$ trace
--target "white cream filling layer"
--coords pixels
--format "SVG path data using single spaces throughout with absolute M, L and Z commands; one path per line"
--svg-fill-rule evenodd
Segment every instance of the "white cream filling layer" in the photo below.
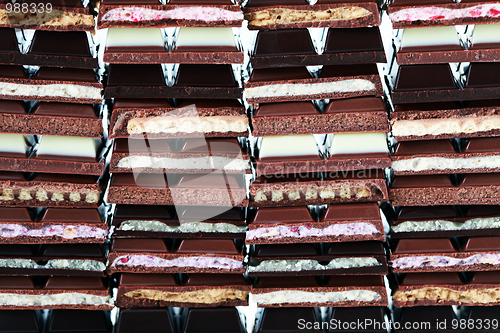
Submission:
M 355 223 L 334 224 L 324 228 L 315 228 L 308 225 L 293 226 L 281 225 L 280 226 L 264 228 L 264 227 L 248 230 L 246 234 L 246 239 L 257 239 L 261 238 L 276 239 L 288 237 L 295 237 L 293 238 L 307 237 L 338 236 L 361 235 L 367 235 L 380 232 L 373 224 L 364 222 Z
M 321 94 L 341 92 L 366 91 L 375 90 L 375 85 L 370 81 L 362 79 L 350 79 L 341 81 L 310 84 L 280 84 L 268 85 L 250 88 L 246 88 L 244 91 L 244 97 L 247 98 L 288 96 L 296 96 L 316 94 Z
M 492 217 L 490 218 L 479 218 L 468 220 L 463 223 L 459 222 L 453 222 L 441 220 L 427 221 L 406 221 L 395 226 L 391 227 L 394 232 L 407 232 L 430 231 L 462 230 L 486 229 L 493 228 L 500 228 L 500 217 Z
M 227 223 L 216 223 L 194 222 L 183 223 L 178 226 L 170 226 L 164 223 L 157 221 L 149 221 L 129 220 L 121 223 L 121 224 L 118 230 L 127 231 L 142 231 L 165 232 L 194 233 L 200 232 L 239 233 L 245 232 L 246 228 L 245 226 L 238 226 Z
M 405 268 L 432 267 L 445 267 L 462 265 L 465 266 L 482 264 L 499 265 L 500 263 L 500 254 L 488 253 L 481 254 L 477 254 L 466 258 L 457 258 L 445 256 L 419 256 L 398 258 L 392 262 L 392 267 L 404 269 Z
M 102 99 L 101 93 L 101 89 L 93 87 L 80 85 L 64 84 L 31 85 L 27 84 L 18 84 L 14 83 L 0 82 L 0 95 L 23 96 L 34 96 L 41 97 L 45 96 L 54 97 L 79 98 L 92 99 Z
M 93 260 L 75 259 L 56 259 L 48 260 L 46 264 L 44 265 L 37 264 L 34 260 L 28 259 L 0 259 L 0 267 L 13 268 L 20 268 L 43 269 L 69 269 L 89 271 L 104 271 L 106 267 L 104 263 L 97 261 Z
M 416 171 L 433 170 L 456 169 L 468 169 L 491 168 L 496 168 L 500 167 L 500 156 L 479 156 L 481 157 L 464 158 L 460 158 L 424 157 L 393 161 L 392 164 L 394 171 Z
M 429 119 L 411 120 L 398 120 L 392 121 L 392 134 L 397 137 L 435 135 L 462 133 L 471 133 L 487 131 L 496 129 L 500 129 L 500 116 L 492 115 L 490 116 L 466 116 L 458 118 Z
M 82 293 L 41 294 L 34 295 L 2 293 L 0 296 L 0 305 L 7 306 L 47 306 L 68 304 L 75 305 L 106 305 L 113 306 L 113 302 L 110 296 L 100 296 Z
M 248 128 L 248 118 L 245 116 L 217 116 L 195 117 L 183 117 L 168 116 L 164 117 L 133 118 L 128 121 L 127 126 L 127 132 L 130 134 L 153 133 L 191 133 L 196 132 L 207 133 L 216 132 L 220 133 L 233 132 L 246 132 Z
M 356 267 L 365 267 L 382 265 L 379 261 L 374 258 L 368 257 L 351 257 L 347 258 L 337 258 L 330 261 L 328 265 L 323 265 L 315 260 L 268 260 L 262 261 L 258 266 L 248 266 L 248 272 L 262 272 L 285 271 L 302 271 L 317 270 L 340 269 L 344 269 Z
M 209 170 L 213 169 L 236 170 L 245 170 L 250 168 L 249 162 L 239 158 L 213 157 L 209 156 L 196 158 L 161 158 L 155 157 L 134 155 L 122 158 L 117 165 L 120 168 L 155 168 L 178 169 L 198 169 Z
M 142 7 L 127 6 L 127 7 L 116 8 L 109 11 L 102 17 L 101 21 L 119 21 L 132 22 L 157 21 L 166 19 L 181 20 L 190 20 L 205 21 L 209 22 L 214 21 L 226 21 L 243 20 L 243 13 L 239 11 L 231 11 L 215 7 L 189 6 L 182 6 L 169 10 L 159 10 Z
M 459 18 L 468 18 L 491 17 L 500 17 L 500 4 L 496 3 L 484 4 L 463 8 L 448 8 L 428 6 L 429 7 L 411 8 L 406 8 L 396 11 L 392 11 L 389 14 L 391 21 L 406 21 L 429 20 L 449 20 Z
M 339 292 L 310 292 L 294 290 L 287 290 L 283 291 L 278 291 L 266 293 L 252 294 L 253 300 L 258 304 L 271 304 L 294 303 L 324 303 L 331 302 L 354 301 L 374 301 L 379 299 L 382 297 L 377 293 L 370 290 L 351 290 Z

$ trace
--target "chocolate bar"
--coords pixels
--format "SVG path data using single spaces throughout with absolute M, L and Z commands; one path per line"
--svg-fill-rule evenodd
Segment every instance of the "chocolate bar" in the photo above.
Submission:
M 258 33 L 254 51 L 250 60 L 253 69 L 279 67 L 299 67 L 315 65 L 327 65 L 340 64 L 344 65 L 370 63 L 387 62 L 378 27 L 374 28 L 346 29 L 330 29 L 327 33 L 325 51 L 321 54 L 317 54 L 307 29 L 285 29 L 270 31 L 262 31 Z
M 318 310 L 320 309 L 298 307 L 294 308 L 289 307 L 285 308 L 264 308 L 260 315 L 257 314 L 256 324 L 254 328 L 255 333 L 285 332 L 290 333 L 304 332 L 298 326 L 299 321 L 305 323 L 322 324 L 321 315 Z M 322 332 L 320 329 L 316 328 L 307 330 L 307 332 L 314 333 L 318 333 Z M 293 321 L 289 319 L 293 317 Z
M 482 137 L 499 136 L 500 131 L 499 100 L 469 101 L 463 104 L 446 102 L 438 103 L 402 104 L 397 105 L 394 112 L 390 115 L 392 131 L 393 134 L 398 141 L 440 139 L 462 137 Z
M 74 309 L 97 310 L 110 310 L 114 307 L 112 299 L 109 295 L 109 291 L 103 282 L 103 279 L 98 277 L 55 277 L 41 278 L 22 276 L 0 276 L 0 308 L 5 309 Z
M 384 281 L 382 276 L 374 276 L 370 275 L 362 276 L 358 275 L 352 276 L 348 275 L 331 277 L 328 282 L 320 284 L 316 278 L 311 276 L 291 277 L 284 279 L 279 279 L 268 277 L 261 277 L 256 285 L 252 289 L 252 297 L 259 307 L 316 307 L 323 306 L 346 307 L 371 306 L 386 306 L 388 301 Z
M 177 283 L 173 275 L 169 274 L 121 274 L 118 287 L 118 291 L 116 305 L 119 307 L 129 308 L 140 307 L 203 307 L 226 306 L 240 306 L 248 305 L 248 296 L 251 288 L 242 275 L 231 275 L 225 274 L 221 275 L 209 274 L 190 274 L 186 281 L 181 284 Z
M 355 28 L 380 25 L 380 20 L 377 3 L 373 1 L 369 1 L 365 0 L 350 2 L 335 0 L 320 0 L 313 5 L 304 0 L 288 1 L 275 0 L 273 1 L 249 0 L 243 9 L 245 14 L 245 18 L 248 22 L 249 29 L 280 29 L 292 27 L 304 28 L 309 27 Z
M 39 173 L 37 174 L 25 174 L 18 172 L 0 172 L 0 184 L 2 191 L 0 197 L 3 206 L 32 207 L 77 206 L 98 207 L 100 202 L 103 189 L 96 176 L 82 175 L 46 174 Z
M 498 173 L 484 174 L 479 173 L 477 174 L 467 174 L 457 179 L 453 183 L 448 175 L 434 175 L 400 176 L 395 177 L 389 189 L 389 197 L 393 205 L 398 206 L 402 206 L 449 205 L 465 205 L 469 204 L 476 205 L 480 204 L 491 205 L 495 205 L 499 202 L 497 198 L 500 184 L 500 177 Z
M 462 280 L 461 276 L 457 273 L 408 273 L 403 276 L 397 288 L 392 297 L 394 306 L 399 307 L 403 306 L 407 307 L 423 305 L 453 305 L 476 306 L 485 306 L 498 305 L 500 301 L 497 295 L 500 278 L 500 273 L 496 271 L 488 272 L 476 272 L 470 278 Z
M 344 243 L 331 243 L 323 253 L 318 247 L 313 244 L 259 245 L 251 256 L 247 272 L 249 276 L 294 276 L 317 275 L 348 275 L 352 274 L 361 275 L 366 275 L 387 274 L 387 267 L 384 248 L 382 243 L 378 242 L 362 242 Z
M 346 333 L 353 332 L 384 333 L 386 332 L 387 322 L 387 318 L 391 318 L 385 307 L 354 307 L 352 308 L 332 308 L 327 332 Z M 356 322 L 356 326 L 352 325 Z
M 320 179 L 311 174 L 298 174 L 271 176 L 259 176 L 250 186 L 250 206 L 257 207 L 272 207 L 329 204 L 334 203 L 354 203 L 384 201 L 388 198 L 383 170 L 359 170 L 361 171 L 337 172 L 329 172 L 326 178 Z
M 243 14 L 239 5 L 233 3 L 229 0 L 222 0 L 209 2 L 193 0 L 173 0 L 164 5 L 157 1 L 153 0 L 143 0 L 133 3 L 122 0 L 104 0 L 100 7 L 97 24 L 98 29 L 114 27 L 181 27 L 186 26 L 209 27 L 241 27 L 243 20 Z
M 115 237 L 143 237 L 147 238 L 158 237 L 166 238 L 170 237 L 175 238 L 245 238 L 246 224 L 238 208 L 186 207 L 176 207 L 179 217 L 174 219 L 166 206 L 159 206 L 123 205 L 117 205 L 113 217 L 112 225 L 116 227 L 112 235 Z
M 94 31 L 95 25 L 93 15 L 89 13 L 89 8 L 83 7 L 82 2 L 78 0 L 57 0 L 53 1 L 37 0 L 22 0 L 16 4 L 12 4 L 4 2 L 0 5 L 0 27 L 10 27 L 20 29 L 52 30 L 57 31 Z M 23 8 L 29 9 L 23 11 Z
M 89 104 L 94 103 L 100 104 L 102 100 L 101 95 L 102 85 L 97 79 L 93 70 L 89 69 L 56 68 L 46 67 L 42 67 L 29 79 L 22 66 L 12 65 L 0 65 L 0 98 L 4 99 L 15 100 L 46 101 L 64 102 Z
M 499 172 L 500 168 L 497 168 L 496 155 L 500 146 L 500 138 L 474 138 L 462 142 L 462 147 L 453 146 L 451 140 L 438 140 L 401 142 L 396 145 L 394 153 L 391 157 L 394 174 L 399 175 L 427 174 L 474 173 L 480 173 Z
M 108 191 L 108 202 L 119 204 L 171 205 L 221 206 L 224 207 L 246 207 L 248 204 L 243 178 L 239 175 L 229 174 L 228 175 L 215 173 L 202 175 L 198 174 L 159 174 L 139 173 L 138 175 L 117 173 L 112 175 L 110 185 Z
M 120 309 L 120 310 L 115 329 L 117 333 L 132 333 L 140 331 L 146 327 L 153 332 L 173 333 L 174 332 L 173 322 L 169 310 L 165 308 L 158 308 L 154 309 Z
M 4 275 L 37 275 L 68 276 L 72 275 L 79 276 L 103 276 L 106 269 L 106 259 L 101 245 L 97 244 L 51 244 L 44 246 L 35 246 L 16 244 L 10 244 L 8 245 L 0 245 L 0 274 Z
M 500 225 L 497 221 L 500 216 L 500 209 L 496 206 L 476 206 L 462 207 L 457 211 L 451 206 L 432 206 L 430 207 L 400 207 L 395 218 L 391 222 L 391 236 L 394 238 L 446 237 L 467 236 L 492 236 L 500 234 Z
M 41 214 L 37 216 L 35 211 L 31 215 L 29 210 L 25 208 L 14 208 L 0 207 L 1 216 L 0 243 L 14 244 L 18 243 L 31 244 L 62 243 L 101 243 L 106 240 L 108 233 L 108 227 L 105 221 L 103 221 L 97 209 L 78 209 L 78 210 L 58 208 L 48 208 Z
M 167 86 L 165 80 L 164 73 L 161 65 L 149 65 L 145 64 L 137 65 L 111 64 L 109 67 L 107 83 L 104 93 L 104 98 L 188 98 L 211 99 L 237 99 L 242 97 L 242 91 L 235 79 L 231 65 L 191 64 L 180 64 L 175 81 L 174 86 Z
M 115 140 L 110 166 L 110 173 L 128 173 L 132 172 L 149 173 L 198 173 L 202 172 L 229 173 L 250 173 L 249 157 L 247 151 L 243 149 L 236 138 L 223 138 L 203 139 L 174 140 L 159 139 L 151 140 L 129 139 L 119 139 Z
M 42 102 L 32 107 L 26 106 L 20 101 L 0 100 L 0 131 L 4 133 L 11 133 L 41 135 L 51 135 L 74 136 L 100 138 L 103 134 L 103 130 L 102 119 L 100 119 L 100 108 L 97 106 L 82 104 L 60 103 L 52 103 Z
M 122 272 L 139 273 L 149 272 L 156 273 L 244 273 L 243 261 L 244 255 L 231 239 L 183 239 L 176 249 L 169 250 L 163 239 L 113 239 L 108 259 L 108 273 Z
M 189 309 L 181 332 L 186 333 L 194 333 L 204 331 L 234 333 L 244 333 L 246 330 L 242 323 L 240 315 L 237 309 L 233 307 L 220 307 L 222 308 L 198 309 L 200 308 Z
M 324 157 L 323 147 L 318 148 L 313 135 L 300 135 L 265 137 L 261 139 L 259 148 L 255 152 L 257 175 L 270 175 L 301 174 L 317 172 L 377 169 L 390 167 L 391 163 L 388 152 L 386 133 L 334 133 L 328 154 Z
M 313 78 L 305 67 L 300 67 L 261 69 L 254 69 L 249 80 L 245 84 L 244 97 L 248 103 L 260 103 L 307 100 L 320 99 L 339 99 L 366 96 L 382 96 L 382 87 L 380 78 L 376 64 L 362 64 L 358 65 L 332 65 L 324 66 L 319 76 Z
M 86 31 L 67 31 L 63 32 L 38 30 L 34 33 L 29 50 L 25 55 L 15 51 L 12 53 L 13 59 L 9 62 L 4 62 L 0 60 L 0 63 L 6 64 L 31 65 L 49 67 L 64 67 L 90 69 L 94 69 L 98 68 L 98 60 L 92 56 Z
M 380 240 L 385 240 L 380 211 L 376 204 L 355 204 L 341 205 L 330 205 L 320 220 L 313 219 L 307 207 L 265 208 L 260 208 L 253 219 L 246 234 L 246 244 L 253 244 L 311 243 Z
M 395 273 L 406 272 L 472 271 L 486 271 L 498 269 L 500 254 L 498 245 L 500 240 L 500 237 L 472 237 L 465 240 L 461 240 L 461 244 L 453 244 L 449 238 L 441 238 L 399 239 L 390 257 L 391 265 Z
M 165 48 L 163 35 L 159 28 L 110 28 L 107 35 L 104 61 L 110 63 L 131 63 L 141 64 L 176 63 L 203 64 L 242 64 L 244 56 L 243 51 L 238 50 L 233 33 L 231 28 L 213 28 L 181 27 L 176 37 L 175 43 L 170 52 Z
M 427 1 L 423 3 L 419 1 L 409 0 L 394 0 L 388 8 L 389 17 L 395 29 L 435 25 L 463 25 L 472 24 L 491 23 L 498 22 L 500 17 L 500 4 L 496 1 L 479 1 L 481 0 L 464 1 L 457 3 L 451 0 L 437 0 Z
M 178 108 L 172 107 L 167 100 L 151 99 L 115 99 L 111 119 L 110 138 L 144 138 L 144 133 L 149 138 L 206 137 L 229 137 L 248 136 L 248 118 L 245 114 L 245 108 L 236 100 L 206 100 L 192 99 L 183 101 Z
M 2 323 L 2 332 L 7 332 L 42 333 L 44 325 L 43 324 L 43 319 L 41 315 L 38 311 L 34 310 L 0 310 L 0 320 Z
M 389 126 L 384 104 L 381 98 L 374 97 L 361 97 L 345 99 L 331 100 L 324 113 L 319 113 L 311 102 L 293 102 L 271 103 L 261 103 L 252 118 L 253 135 L 258 137 L 262 136 L 283 135 L 291 135 L 317 133 L 317 134 L 338 132 L 389 132 Z
M 95 331 L 105 333 L 111 333 L 113 326 L 111 322 L 109 312 L 105 311 L 96 311 L 74 310 L 61 309 L 57 310 L 53 310 L 47 321 L 48 324 L 47 333 L 64 332 L 62 331 L 71 332 L 84 332 Z
M 422 329 L 403 329 L 406 327 L 411 328 L 413 323 L 414 323 L 420 318 L 427 318 L 427 324 L 426 322 L 425 332 L 434 333 L 445 332 L 447 333 L 460 332 L 459 326 L 454 328 L 453 323 L 458 323 L 460 322 L 458 317 L 451 306 L 417 306 L 398 309 L 394 309 L 395 317 L 396 322 L 400 325 L 401 329 L 394 330 L 395 332 L 408 333 L 417 333 L 422 331 Z
M 31 152 L 26 151 L 25 154 L 20 153 L 14 155 L 0 151 L 0 169 L 6 171 L 37 172 L 65 174 L 76 174 L 101 176 L 104 170 L 105 148 L 100 141 L 91 138 L 47 135 L 40 138 L 40 142 L 36 149 L 32 149 Z M 4 147 L 8 149 L 12 142 L 1 140 Z M 11 139 L 15 136 L 23 137 L 19 134 L 12 134 Z

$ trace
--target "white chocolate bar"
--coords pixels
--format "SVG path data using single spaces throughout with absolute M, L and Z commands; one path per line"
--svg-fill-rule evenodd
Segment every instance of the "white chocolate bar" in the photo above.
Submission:
M 388 153 L 388 148 L 386 134 L 384 133 L 342 133 L 340 134 L 334 134 L 330 150 L 330 155 L 339 154 L 348 154 L 371 153 Z
M 408 47 L 430 46 L 445 45 L 460 45 L 459 40 L 456 29 L 452 26 L 446 26 L 442 27 L 430 27 L 420 28 L 404 29 L 401 42 L 401 48 Z
M 261 141 L 260 151 L 259 156 L 260 158 L 267 157 L 290 156 L 320 155 L 313 135 L 309 134 L 305 135 L 275 136 L 263 137 Z
M 0 152 L 19 153 L 25 154 L 28 148 L 26 142 L 25 137 L 20 134 L 0 134 Z
M 176 46 L 227 46 L 236 47 L 234 35 L 231 28 L 191 27 L 180 27 L 179 30 L 176 42 Z
M 37 155 L 48 155 L 71 156 L 75 156 L 96 158 L 98 145 L 95 139 L 91 138 L 77 137 L 61 136 L 43 135 L 38 148 Z
M 109 28 L 108 31 L 106 41 L 106 47 L 122 47 L 145 46 L 157 46 L 164 47 L 163 35 L 160 28 Z

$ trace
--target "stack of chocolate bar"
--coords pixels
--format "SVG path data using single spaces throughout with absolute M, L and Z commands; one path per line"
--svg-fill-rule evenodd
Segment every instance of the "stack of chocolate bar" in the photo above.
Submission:
M 104 94 L 112 106 L 110 137 L 115 139 L 110 165 L 111 178 L 107 201 L 116 205 L 112 223 L 114 230 L 107 271 L 116 277 L 118 285 L 116 305 L 122 309 L 118 321 L 117 332 L 136 332 L 144 329 L 135 322 L 149 317 L 148 325 L 157 321 L 167 331 L 180 314 L 166 308 L 183 307 L 181 322 L 185 332 L 196 331 L 201 319 L 205 329 L 217 331 L 224 321 L 234 321 L 238 333 L 243 329 L 236 306 L 247 305 L 251 287 L 244 277 L 244 251 L 246 192 L 246 178 L 251 172 L 247 140 L 249 122 L 242 103 L 241 68 L 245 57 L 238 38 L 244 17 L 240 7 L 229 0 L 219 1 L 173 0 L 165 4 L 152 0 L 133 3 L 128 1 L 104 0 L 101 5 L 97 27 L 108 28 L 103 56 L 107 66 L 107 83 Z
M 305 1 L 271 1 L 249 0 L 243 9 L 249 22 L 248 27 L 255 36 L 250 58 L 249 77 L 245 84 L 244 95 L 252 113 L 253 134 L 256 138 L 255 155 L 257 177 L 250 186 L 250 206 L 259 208 L 252 211 L 245 242 L 252 246 L 247 274 L 255 279 L 251 297 L 263 310 L 255 331 L 275 330 L 282 332 L 298 331 L 297 320 L 293 319 L 287 326 L 287 318 L 305 318 L 322 321 L 316 307 L 333 307 L 328 315 L 337 319 L 339 312 L 354 314 L 357 310 L 338 310 L 342 307 L 363 307 L 362 311 L 382 322 L 388 300 L 384 280 L 387 269 L 384 245 L 385 237 L 381 213 L 376 202 L 388 199 L 383 169 L 390 166 L 387 141 L 389 125 L 384 103 L 382 84 L 376 64 L 387 62 L 379 28 L 379 14 L 376 2 L 319 1 L 312 5 Z M 365 307 L 376 307 L 374 312 Z
M 108 230 L 106 208 L 101 202 L 107 178 L 104 171 L 107 148 L 107 131 L 102 124 L 105 108 L 102 104 L 100 76 L 95 44 L 89 30 L 93 30 L 94 22 L 90 10 L 79 1 L 61 1 L 38 3 L 23 1 L 16 3 L 3 3 L 1 8 L 9 14 L 2 17 L 0 58 L 0 319 L 2 331 L 18 332 L 22 330 L 41 332 L 44 326 L 38 310 L 58 309 L 48 314 L 48 331 L 52 332 L 68 329 L 93 330 L 86 322 L 91 319 L 103 331 L 110 332 L 109 311 L 114 307 L 106 277 L 106 245 Z M 37 4 L 35 12 L 26 13 L 22 8 L 32 8 Z
M 416 309 L 403 309 L 400 314 L 407 317 L 439 313 L 442 318 L 457 318 L 450 306 L 448 310 L 435 309 L 434 305 L 464 305 L 469 306 L 500 305 L 500 299 L 493 296 L 500 286 L 500 236 L 498 221 L 500 214 L 500 180 L 498 155 L 500 147 L 498 119 L 500 88 L 498 54 L 500 47 L 499 1 L 425 1 L 394 0 L 389 7 L 389 15 L 397 32 L 394 42 L 397 52 L 393 65 L 394 85 L 392 95 L 394 110 L 391 114 L 392 133 L 397 141 L 391 158 L 394 176 L 390 185 L 389 194 L 395 213 L 392 220 L 391 267 L 396 276 L 393 303 L 397 307 L 429 306 Z M 459 313 L 458 318 L 481 318 L 484 309 L 472 308 L 474 315 Z

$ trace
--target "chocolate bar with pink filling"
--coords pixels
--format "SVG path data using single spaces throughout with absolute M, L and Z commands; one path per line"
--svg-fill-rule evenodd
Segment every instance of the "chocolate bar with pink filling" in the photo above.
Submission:
M 406 0 L 393 0 L 388 9 L 389 16 L 395 29 L 399 29 L 409 27 L 416 27 L 438 25 L 462 25 L 475 24 L 494 23 L 500 21 L 500 2 L 495 0 L 477 1 L 479 0 L 464 0 L 460 2 L 455 2 L 452 0 L 428 0 L 424 1 Z
M 452 272 L 475 271 L 487 271 L 498 270 L 500 263 L 500 237 L 496 236 L 488 237 L 472 237 L 457 240 L 448 238 L 423 238 L 399 239 L 395 245 L 390 257 L 390 265 L 394 273 L 415 272 Z
M 373 240 L 384 241 L 385 237 L 381 214 L 377 204 L 372 203 L 368 204 L 330 205 L 322 218 L 312 216 L 307 207 L 298 207 L 260 208 L 253 219 L 246 234 L 246 244 L 273 244 L 296 243 L 343 242 L 364 241 Z
M 108 226 L 97 209 L 85 208 L 80 209 L 48 208 L 42 212 L 25 208 L 14 208 L 0 207 L 0 243 L 13 244 L 35 244 L 58 243 L 103 243 L 106 239 L 108 235 Z
M 167 246 L 166 240 L 162 239 L 113 239 L 108 259 L 108 274 L 119 272 L 143 273 L 244 273 L 245 269 L 243 265 L 244 254 L 241 246 L 236 244 L 232 239 L 183 239 L 178 246 Z
M 0 274 L 7 276 L 37 275 L 64 276 L 104 276 L 106 269 L 106 259 L 103 246 L 100 244 L 53 244 L 43 245 L 11 244 L 0 245 Z
M 244 239 L 246 228 L 245 220 L 243 216 L 243 212 L 240 208 L 226 207 L 175 207 L 176 213 L 173 212 L 173 207 L 161 206 L 126 205 L 117 205 L 113 217 L 112 224 L 115 228 L 113 234 L 113 238 L 153 238 L 157 237 L 166 238 L 217 238 Z
M 186 278 L 176 279 L 173 274 L 131 274 L 125 273 L 120 275 L 116 306 L 125 308 L 178 307 L 191 307 L 189 308 L 224 306 L 244 306 L 248 305 L 248 297 L 251 287 L 242 274 L 191 274 Z
M 97 25 L 99 29 L 114 27 L 177 27 L 181 26 L 188 27 L 241 27 L 243 23 L 243 15 L 240 6 L 229 0 L 203 1 L 204 0 L 171 0 L 167 4 L 163 4 L 156 0 L 143 0 L 131 2 L 120 0 L 106 0 L 101 3 Z

